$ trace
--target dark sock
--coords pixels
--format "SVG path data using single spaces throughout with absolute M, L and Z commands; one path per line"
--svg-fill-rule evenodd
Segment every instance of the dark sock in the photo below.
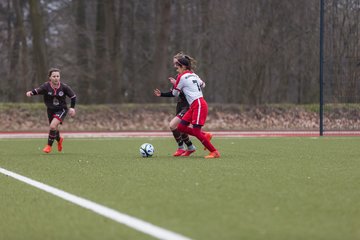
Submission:
M 181 136 L 182 140 L 187 146 L 191 146 L 192 144 L 191 140 L 189 139 L 189 135 L 186 133 L 181 133 Z
M 56 138 L 55 136 L 56 141 L 60 141 L 60 132 L 58 131 L 56 131 Z
M 183 141 L 181 137 L 181 132 L 177 129 L 173 130 L 172 131 L 173 135 L 179 147 L 183 145 Z
M 55 138 L 56 136 L 56 130 L 50 130 L 49 132 L 48 141 L 48 145 L 52 146 Z

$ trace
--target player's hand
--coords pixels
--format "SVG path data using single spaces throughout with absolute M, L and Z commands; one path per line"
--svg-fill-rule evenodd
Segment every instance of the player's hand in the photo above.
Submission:
M 74 117 L 76 114 L 76 112 L 74 108 L 69 108 L 68 114 L 69 112 L 70 117 Z
M 176 81 L 173 77 L 169 77 L 169 82 L 170 80 L 171 84 L 175 86 L 176 82 Z
M 33 95 L 32 91 L 28 91 L 27 93 L 26 91 L 26 96 L 29 97 L 33 96 Z
M 162 96 L 161 95 L 161 91 L 159 89 L 155 89 L 154 91 L 154 95 L 158 97 Z

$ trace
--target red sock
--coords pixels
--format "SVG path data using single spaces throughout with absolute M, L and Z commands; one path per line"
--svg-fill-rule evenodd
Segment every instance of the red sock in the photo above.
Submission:
M 187 133 L 194 136 L 211 152 L 216 151 L 216 149 L 211 143 L 211 142 L 206 139 L 204 134 L 201 130 L 201 128 L 191 128 L 180 123 L 178 126 L 178 130 L 181 132 Z
M 180 123 L 177 128 L 180 132 L 186 133 L 190 135 L 194 136 L 193 130 L 194 129 L 189 127 L 189 126 L 184 125 Z

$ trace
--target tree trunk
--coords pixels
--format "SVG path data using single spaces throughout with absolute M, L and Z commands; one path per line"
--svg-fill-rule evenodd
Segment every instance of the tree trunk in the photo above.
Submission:
M 41 9 L 40 8 L 40 0 L 29 0 L 30 11 L 31 27 L 32 37 L 33 51 L 33 55 L 35 67 L 35 72 L 34 76 L 35 78 L 34 83 L 39 84 L 47 80 L 46 78 L 48 66 L 46 56 L 46 47 L 45 40 L 43 23 L 44 21 Z
M 171 2 L 167 0 L 159 0 L 157 6 L 159 7 L 157 11 L 160 13 L 157 16 L 157 32 L 155 36 L 155 42 L 156 44 L 154 53 L 153 62 L 151 69 L 152 75 L 151 73 L 151 78 L 148 79 L 149 85 L 152 89 L 156 87 L 156 83 L 160 81 L 165 81 L 169 75 L 167 66 L 171 65 L 172 58 L 168 54 L 168 46 L 170 35 L 170 10 Z
M 89 57 L 88 50 L 90 46 L 88 37 L 87 36 L 87 31 L 86 18 L 87 18 L 85 2 L 87 0 L 79 0 L 75 2 L 76 20 L 76 34 L 77 32 L 76 39 L 76 60 L 78 72 L 79 86 L 81 90 L 81 101 L 86 104 L 90 103 L 91 97 L 91 85 L 90 80 L 94 78 L 91 77 L 89 66 Z
M 105 54 L 106 49 L 105 44 L 105 17 L 104 2 L 101 0 L 97 1 L 96 17 L 96 21 L 95 44 L 95 77 L 93 97 L 92 99 L 93 103 L 104 103 L 104 99 L 106 87 L 106 82 L 108 79 L 108 75 L 106 71 L 106 58 Z

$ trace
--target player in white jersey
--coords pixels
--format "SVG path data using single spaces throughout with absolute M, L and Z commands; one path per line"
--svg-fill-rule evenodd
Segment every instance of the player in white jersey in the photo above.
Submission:
M 188 134 L 180 132 L 177 128 L 178 124 L 180 123 L 183 116 L 188 110 L 190 105 L 189 105 L 184 94 L 181 92 L 177 98 L 176 111 L 176 116 L 170 121 L 169 126 L 174 138 L 178 144 L 178 148 L 173 156 L 177 157 L 181 156 L 182 157 L 187 157 L 196 151 L 196 147 L 195 147 L 190 139 Z M 166 92 L 162 92 L 158 89 L 154 89 L 154 95 L 158 97 L 174 97 L 172 91 Z M 176 70 L 176 63 L 177 61 L 176 57 L 184 54 L 180 52 L 173 57 L 173 65 Z M 175 86 L 176 79 L 169 77 L 170 82 Z M 185 146 L 183 146 L 186 145 L 186 149 Z
M 179 131 L 187 133 L 194 136 L 198 138 L 199 140 L 210 152 L 209 156 L 205 156 L 205 158 L 219 158 L 220 154 L 210 141 L 212 137 L 211 133 L 206 133 L 201 130 L 202 126 L 205 124 L 208 112 L 208 107 L 207 103 L 203 97 L 202 88 L 205 87 L 205 83 L 201 80 L 199 76 L 192 71 L 191 70 L 191 62 L 192 58 L 186 55 L 178 56 L 176 64 L 177 70 L 179 74 L 176 80 L 173 91 L 172 91 L 174 96 L 178 96 L 182 90 L 190 106 L 189 110 L 186 112 L 178 126 Z M 190 123 L 191 123 L 193 127 L 189 127 Z
M 198 99 L 203 97 L 202 91 L 201 89 L 205 87 L 205 83 L 202 81 L 198 75 L 188 70 L 184 72 L 181 76 L 177 85 L 175 91 L 173 89 L 173 94 L 176 94 L 182 91 L 183 91 L 184 94 L 187 100 L 190 105 L 192 104 L 194 100 Z

